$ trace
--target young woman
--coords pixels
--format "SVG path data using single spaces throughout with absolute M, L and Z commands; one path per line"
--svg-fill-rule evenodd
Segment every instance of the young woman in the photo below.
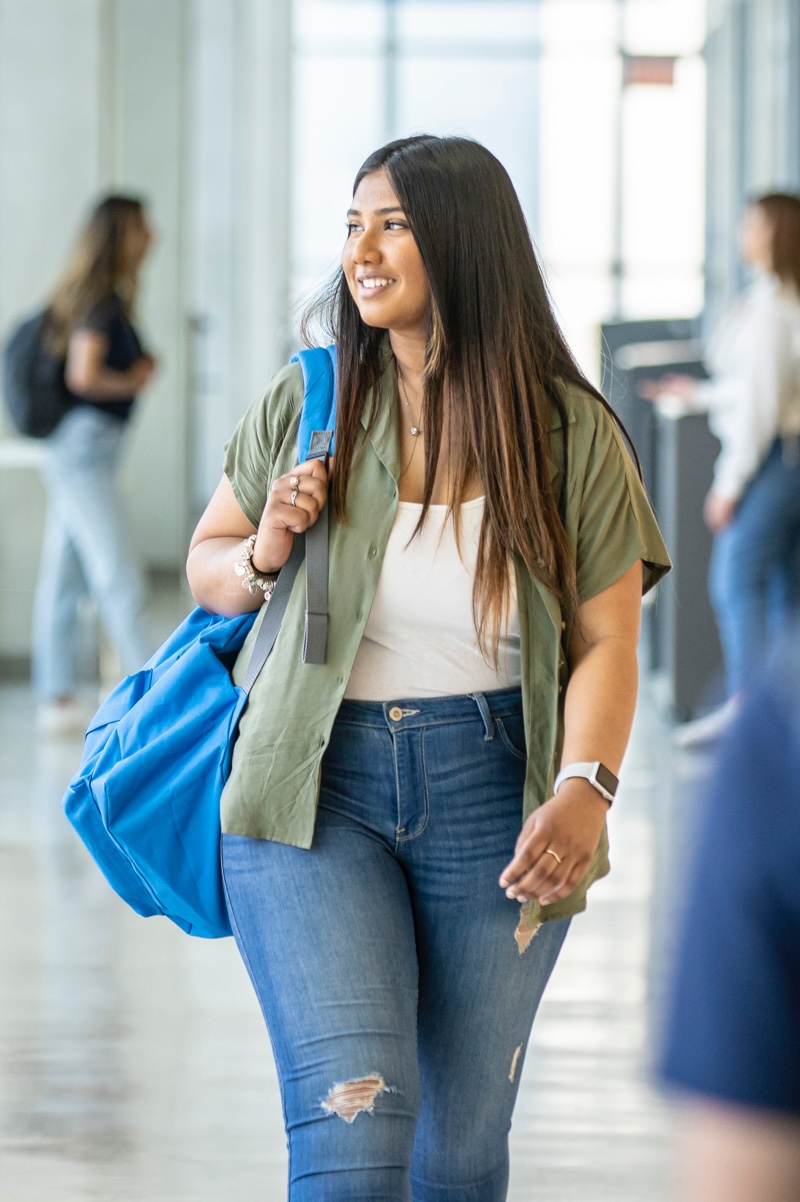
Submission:
M 83 730 L 92 709 L 81 702 L 76 617 L 81 598 L 91 594 L 108 637 L 118 653 L 125 673 L 137 670 L 152 652 L 144 621 L 145 585 L 128 533 L 116 476 L 127 425 L 138 393 L 148 384 L 156 368 L 153 358 L 144 352 L 132 319 L 140 269 L 153 238 L 142 202 L 125 196 L 108 196 L 94 210 L 49 307 L 48 339 L 53 353 L 66 358 L 65 379 L 75 403 L 49 437 L 43 474 L 48 496 L 48 511 L 33 622 L 33 675 L 40 702 L 39 724 L 52 734 Z
M 708 409 L 710 425 L 721 442 L 712 488 L 706 500 L 705 519 L 715 535 L 710 574 L 710 593 L 720 633 L 726 668 L 728 701 L 719 711 L 681 727 L 676 738 L 684 745 L 709 740 L 723 733 L 735 715 L 743 689 L 763 661 L 769 636 L 774 636 L 800 604 L 800 197 L 768 193 L 750 203 L 740 226 L 740 251 L 743 262 L 757 273 L 755 281 L 723 321 L 709 348 L 708 363 L 712 379 L 705 383 L 674 375 L 646 389 L 645 394 L 656 400 L 664 394 L 680 396 L 691 409 Z
M 533 1017 L 573 915 L 584 907 L 587 887 L 608 870 L 605 818 L 635 708 L 640 597 L 669 566 L 661 538 L 614 419 L 575 365 L 553 318 L 517 197 L 504 169 L 486 149 L 466 139 L 421 136 L 392 143 L 370 156 L 357 175 L 340 273 L 321 303 L 339 350 L 337 452 L 328 474 L 320 462 L 294 463 L 303 385 L 298 367 L 285 368 L 244 418 L 227 448 L 225 474 L 193 538 L 187 573 L 198 602 L 228 615 L 258 606 L 264 594 L 244 591 L 235 570 L 243 555 L 264 582 L 285 563 L 294 539 L 330 503 L 330 624 L 326 665 L 301 665 L 304 589 L 296 588 L 272 657 L 250 697 L 223 800 L 223 866 L 232 926 L 268 1023 L 281 1081 L 290 1152 L 290 1202 L 368 1199 L 494 1201 L 507 1195 L 509 1125 Z M 559 764 L 575 772 L 553 796 Z M 598 761 L 604 786 L 587 780 Z

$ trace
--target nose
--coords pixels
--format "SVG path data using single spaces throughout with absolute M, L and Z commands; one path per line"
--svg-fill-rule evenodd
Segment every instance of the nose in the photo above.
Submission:
M 352 247 L 353 261 L 358 264 L 377 263 L 381 256 L 377 241 L 368 229 L 364 229 L 354 240 Z

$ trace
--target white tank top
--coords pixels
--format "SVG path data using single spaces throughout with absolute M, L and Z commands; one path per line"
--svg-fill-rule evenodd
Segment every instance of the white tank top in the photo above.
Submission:
M 498 673 L 479 650 L 472 614 L 473 583 L 485 498 L 481 497 L 461 506 L 461 558 L 457 550 L 452 517 L 445 526 L 446 505 L 431 505 L 420 534 L 409 543 L 422 511 L 422 504 L 401 501 L 388 542 L 375 597 L 344 697 L 349 699 L 374 701 L 471 693 L 515 686 L 520 684 L 520 647 L 517 603 L 512 574 L 511 610 L 507 630 L 500 636 Z

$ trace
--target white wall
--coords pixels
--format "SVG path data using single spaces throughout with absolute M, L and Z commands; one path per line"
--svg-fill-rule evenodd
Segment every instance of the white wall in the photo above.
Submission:
M 142 399 L 134 421 L 124 479 L 135 537 L 148 565 L 177 568 L 184 555 L 187 534 L 186 477 L 186 414 L 184 245 L 185 0 L 0 0 L 0 335 L 4 336 L 19 315 L 43 302 L 63 264 L 85 214 L 101 192 L 110 189 L 131 191 L 148 199 L 160 241 L 145 271 L 140 308 L 142 327 L 162 366 L 155 385 Z M 35 469 L 14 465 L 15 449 L 8 441 L 0 448 L 5 466 L 0 472 L 0 657 L 25 655 L 30 645 L 30 609 L 42 532 L 43 494 Z
M 191 373 L 195 403 L 190 414 L 190 439 L 194 449 L 190 493 L 193 509 L 201 509 L 220 477 L 223 445 L 248 404 L 265 388 L 272 374 L 285 360 L 290 343 L 286 322 L 289 282 L 291 0 L 241 0 L 225 5 L 216 0 L 196 0 L 190 10 L 189 47 L 190 70 L 188 131 L 190 192 L 187 209 L 190 238 L 190 301 L 193 324 Z
M 112 119 L 109 143 L 112 160 L 107 181 L 114 187 L 146 195 L 159 240 L 146 270 L 140 308 L 145 335 L 160 363 L 158 378 L 139 403 L 125 475 L 125 488 L 141 552 L 150 566 L 176 567 L 183 561 L 188 537 L 186 503 L 186 413 L 188 401 L 185 364 L 187 331 L 184 211 L 185 207 L 185 164 L 186 16 L 189 0 L 113 0 L 105 48 L 106 63 L 111 64 L 110 84 Z
M 0 0 L 0 339 L 22 313 L 42 303 L 61 268 L 84 215 L 100 193 L 110 188 L 142 194 L 149 202 L 159 241 L 145 269 L 139 315 L 145 338 L 161 363 L 157 381 L 137 405 L 123 481 L 139 550 L 150 567 L 180 570 L 193 523 L 220 476 L 223 446 L 238 418 L 285 358 L 289 259 L 291 0 Z M 43 494 L 29 454 L 0 419 L 0 659 L 27 654 L 30 644 L 30 611 L 42 532 Z
M 0 0 L 0 336 L 4 336 L 14 318 L 40 304 L 67 252 L 87 203 L 100 186 L 100 82 L 101 42 L 100 0 Z M 41 539 L 44 503 L 36 469 L 20 464 L 0 468 L 0 656 L 24 655 L 29 645 L 31 601 Z

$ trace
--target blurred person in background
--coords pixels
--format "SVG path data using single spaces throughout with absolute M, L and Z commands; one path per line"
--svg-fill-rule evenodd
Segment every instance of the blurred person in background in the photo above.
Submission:
M 49 504 L 33 616 L 33 682 L 39 701 L 39 725 L 50 734 L 82 731 L 94 707 L 81 697 L 78 611 L 81 600 L 89 594 L 125 672 L 137 670 L 151 653 L 145 618 L 146 586 L 129 533 L 117 481 L 119 462 L 136 396 L 150 382 L 156 361 L 144 351 L 133 318 L 140 269 L 154 239 L 143 203 L 134 197 L 111 195 L 102 200 L 92 213 L 63 276 L 52 295 L 48 312 L 48 343 L 53 353 L 65 358 L 65 380 L 75 402 L 47 440 L 43 476 Z
M 800 630 L 779 643 L 767 676 L 748 688 L 743 705 L 722 747 L 711 781 L 685 898 L 685 915 L 668 1009 L 661 1069 L 664 1080 L 684 1094 L 680 1144 L 682 1167 L 681 1202 L 800 1202 L 800 810 Z
M 710 345 L 707 362 L 711 378 L 706 382 L 675 375 L 641 385 L 640 394 L 652 400 L 680 398 L 689 409 L 708 410 L 710 427 L 721 443 L 712 486 L 705 503 L 705 520 L 715 535 L 709 578 L 710 594 L 719 629 L 725 662 L 727 701 L 720 709 L 678 729 L 676 739 L 685 745 L 713 740 L 722 734 L 734 717 L 745 685 L 760 665 L 769 643 L 800 604 L 800 197 L 773 192 L 749 203 L 740 226 L 740 250 L 743 261 L 756 272 L 756 279 L 724 319 Z

